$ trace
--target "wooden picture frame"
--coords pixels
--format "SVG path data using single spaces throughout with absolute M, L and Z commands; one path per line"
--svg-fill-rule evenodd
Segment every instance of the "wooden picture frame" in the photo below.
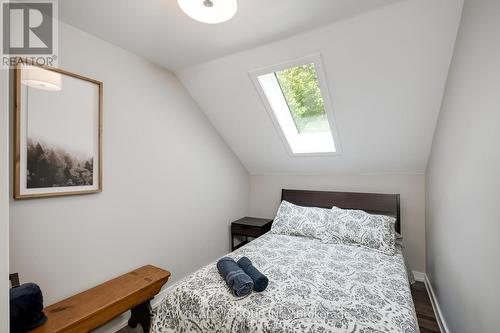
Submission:
M 61 69 L 37 64 L 27 59 L 20 59 L 14 69 L 15 118 L 14 123 L 14 199 L 24 199 L 76 195 L 102 192 L 102 169 L 103 153 L 102 149 L 103 129 L 103 82 Z M 43 75 L 47 80 L 39 78 Z M 62 116 L 57 119 L 54 115 Z

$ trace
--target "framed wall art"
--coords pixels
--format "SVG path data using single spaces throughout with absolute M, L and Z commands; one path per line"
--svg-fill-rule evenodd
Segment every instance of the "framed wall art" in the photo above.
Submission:
M 21 199 L 94 193 L 102 191 L 102 132 L 103 86 L 102 82 L 56 68 L 38 65 L 27 60 L 19 61 L 15 69 L 15 118 L 14 199 Z

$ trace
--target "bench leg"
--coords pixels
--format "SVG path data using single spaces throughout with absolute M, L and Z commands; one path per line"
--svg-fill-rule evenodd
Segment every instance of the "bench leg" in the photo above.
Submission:
M 131 309 L 131 316 L 127 324 L 134 329 L 139 323 L 142 327 L 144 333 L 149 333 L 151 321 L 151 310 L 150 301 L 147 301 Z

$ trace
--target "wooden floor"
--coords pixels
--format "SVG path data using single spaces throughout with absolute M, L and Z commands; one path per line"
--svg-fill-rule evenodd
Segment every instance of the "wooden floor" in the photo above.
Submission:
M 115 333 L 143 333 L 143 331 L 139 324 L 135 329 L 133 329 L 127 326 L 126 327 L 122 329 Z
M 431 303 L 430 299 L 425 286 L 423 282 L 417 282 L 412 286 L 411 290 L 416 312 L 419 325 L 421 333 L 429 333 L 440 332 L 434 312 Z
M 411 289 L 420 330 L 421 333 L 431 333 L 440 332 L 433 310 L 425 285 L 421 282 L 416 282 Z M 132 329 L 127 327 L 119 331 L 119 333 L 141 333 L 142 331 L 139 324 L 137 329 Z

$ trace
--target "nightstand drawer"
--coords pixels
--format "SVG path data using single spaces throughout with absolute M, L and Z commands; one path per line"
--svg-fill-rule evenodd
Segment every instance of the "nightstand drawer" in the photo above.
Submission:
M 262 235 L 269 230 L 266 228 L 254 226 L 244 225 L 233 224 L 231 227 L 231 231 L 234 235 L 235 234 L 254 237 L 258 237 Z

